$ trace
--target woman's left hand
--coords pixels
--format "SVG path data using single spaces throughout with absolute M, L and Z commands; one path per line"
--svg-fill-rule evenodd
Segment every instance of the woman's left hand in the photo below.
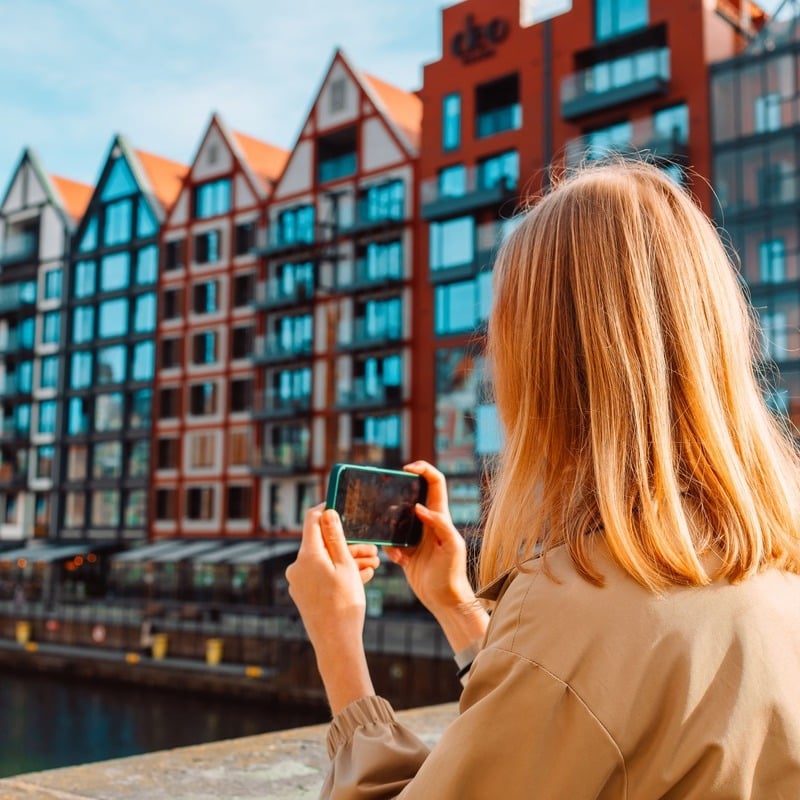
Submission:
M 318 505 L 307 512 L 304 523 L 302 540 L 296 561 L 286 569 L 290 595 L 297 606 L 317 657 L 318 666 L 334 714 L 355 699 L 374 693 L 367 669 L 362 640 L 366 609 L 366 602 L 363 584 L 371 578 L 379 563 L 377 549 L 372 545 L 347 545 L 338 513 Z

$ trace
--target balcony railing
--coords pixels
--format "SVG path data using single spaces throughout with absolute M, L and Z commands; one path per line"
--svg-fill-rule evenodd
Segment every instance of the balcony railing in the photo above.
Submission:
M 311 408 L 311 399 L 310 395 L 286 397 L 273 390 L 268 390 L 256 396 L 253 411 L 253 416 L 260 418 L 280 417 L 301 415 L 308 414 Z
M 340 227 L 344 233 L 360 233 L 375 229 L 380 229 L 403 224 L 406 220 L 403 204 L 398 202 L 395 207 L 389 209 L 386 214 L 380 215 L 370 214 L 368 204 L 361 200 L 358 205 L 358 212 L 356 217 L 352 224 Z
M 357 154 L 354 152 L 343 154 L 339 156 L 319 161 L 318 170 L 319 181 L 322 183 L 336 180 L 350 176 L 356 173 L 357 169 Z
M 617 59 L 603 62 L 565 77 L 561 85 L 561 111 L 563 119 L 571 119 L 654 94 L 663 94 L 668 90 L 671 75 L 669 47 L 645 49 Z
M 355 408 L 364 408 L 396 405 L 402 403 L 402 386 L 396 385 L 387 386 L 373 381 L 367 382 L 362 377 L 353 381 L 351 385 L 340 388 L 337 394 L 337 406 L 348 409 Z
M 482 171 L 478 166 L 465 169 L 465 182 L 458 192 L 442 187 L 437 177 L 423 181 L 421 191 L 422 217 L 429 220 L 434 220 L 461 215 L 482 208 L 499 204 L 514 196 L 517 186 L 517 176 L 507 175 L 498 180 L 490 182 L 485 180 Z
M 308 340 L 289 344 L 285 343 L 278 335 L 271 334 L 256 337 L 252 359 L 258 363 L 262 363 L 295 359 L 306 359 L 312 354 L 312 342 Z
M 336 276 L 337 290 L 348 290 L 372 287 L 385 285 L 403 280 L 403 268 L 400 262 L 390 264 L 370 263 L 368 259 L 364 258 L 340 266 Z
M 267 309 L 287 305 L 299 304 L 310 300 L 313 295 L 313 286 L 307 283 L 296 283 L 289 288 L 281 281 L 277 279 L 269 279 L 257 283 L 255 303 L 256 308 L 263 308 Z
M 356 319 L 353 324 L 340 331 L 339 346 L 343 349 L 357 349 L 367 347 L 372 347 L 402 340 L 402 326 L 398 324 L 385 324 L 380 326 L 368 325 L 366 319 Z
M 522 127 L 522 107 L 518 102 L 513 104 L 485 111 L 478 114 L 476 118 L 476 137 L 481 138 L 510 130 L 516 130 Z
M 307 472 L 310 466 L 309 450 L 307 445 L 288 443 L 264 447 L 261 455 L 253 465 L 253 469 L 257 474 L 272 475 L 283 475 Z
M 15 263 L 28 260 L 32 260 L 36 258 L 38 246 L 38 235 L 33 232 L 22 232 L 9 235 L 0 245 L 0 264 L 6 264 Z
M 301 235 L 297 236 L 290 240 L 285 239 L 281 234 L 280 226 L 276 224 L 257 230 L 255 254 L 271 256 L 296 251 L 312 249 L 315 242 L 314 230 L 306 231 Z

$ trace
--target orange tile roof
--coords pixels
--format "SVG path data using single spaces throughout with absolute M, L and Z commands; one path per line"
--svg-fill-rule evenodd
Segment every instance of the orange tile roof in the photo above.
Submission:
M 265 190 L 269 191 L 273 184 L 280 176 L 290 156 L 291 152 L 233 130 L 233 135 L 241 149 L 249 166 L 261 181 Z
M 183 180 L 189 170 L 189 166 L 137 149 L 135 153 L 147 175 L 155 195 L 166 211 L 169 211 L 179 195 Z
M 413 146 L 418 148 L 420 142 L 422 115 L 422 103 L 417 95 L 397 87 L 369 74 L 364 74 L 364 77 L 382 101 L 388 113 L 397 125 L 406 135 Z
M 71 217 L 77 222 L 82 218 L 87 208 L 93 192 L 93 188 L 89 185 L 59 176 L 51 175 L 50 177 L 61 198 L 64 208 Z

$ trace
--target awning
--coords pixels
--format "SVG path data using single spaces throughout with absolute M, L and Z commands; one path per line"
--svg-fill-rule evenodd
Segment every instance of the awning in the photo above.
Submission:
M 172 563 L 188 559 L 195 557 L 204 552 L 212 550 L 219 547 L 219 541 L 210 540 L 209 541 L 181 542 L 174 543 L 172 548 L 156 554 L 151 560 L 158 563 Z
M 176 540 L 166 540 L 135 548 L 119 554 L 112 559 L 114 563 L 125 562 L 150 561 L 156 555 L 168 549 L 173 548 L 176 544 Z
M 233 544 L 227 543 L 215 550 L 197 555 L 193 560 L 199 564 L 208 565 L 223 563 L 229 563 L 237 558 L 242 557 L 263 547 L 263 541 L 254 541 L 250 540 Z
M 230 563 L 238 565 L 250 565 L 272 560 L 284 556 L 298 553 L 300 541 L 289 541 L 285 542 L 264 543 L 252 552 L 230 559 Z
M 89 543 L 75 543 L 71 544 L 43 544 L 31 545 L 0 553 L 0 563 L 7 562 L 16 562 L 23 560 L 33 563 L 49 563 L 77 555 L 86 554 L 103 548 Z

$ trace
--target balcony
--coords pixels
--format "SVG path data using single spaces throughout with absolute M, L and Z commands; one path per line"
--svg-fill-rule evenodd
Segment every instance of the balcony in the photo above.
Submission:
M 315 248 L 315 239 L 313 231 L 308 231 L 289 240 L 285 239 L 281 234 L 280 226 L 276 224 L 267 228 L 260 228 L 257 234 L 254 254 L 273 257 L 294 252 L 306 251 Z
M 610 144 L 598 144 L 591 134 L 573 139 L 566 144 L 566 167 L 576 168 L 583 164 L 612 155 L 649 159 L 655 163 L 664 162 L 686 164 L 688 159 L 688 140 L 686 132 L 677 128 L 671 133 L 656 130 L 654 126 L 653 116 L 635 120 L 631 125 L 631 134 L 628 141 Z
M 387 386 L 370 381 L 369 383 L 362 378 L 356 378 L 351 385 L 340 389 L 337 393 L 336 404 L 338 408 L 345 410 L 396 406 L 401 404 L 403 400 L 402 386 L 397 385 Z
M 310 465 L 309 451 L 307 445 L 296 443 L 285 443 L 265 447 L 262 454 L 253 465 L 252 469 L 256 474 L 270 476 L 290 475 L 308 472 Z
M 277 334 L 267 334 L 269 335 L 256 337 L 252 360 L 256 363 L 271 363 L 289 360 L 308 360 L 312 353 L 312 342 L 309 340 L 287 345 Z
M 368 210 L 366 203 L 359 203 L 358 212 L 356 218 L 350 225 L 344 226 L 341 229 L 343 233 L 354 235 L 376 231 L 383 230 L 397 226 L 403 225 L 406 221 L 402 207 L 384 215 L 371 215 Z
M 296 283 L 290 287 L 286 287 L 284 283 L 276 279 L 258 282 L 256 289 L 256 296 L 254 304 L 256 309 L 271 309 L 283 306 L 297 305 L 310 302 L 313 296 L 313 287 L 308 283 Z
M 347 350 L 356 350 L 383 346 L 396 343 L 402 340 L 402 326 L 398 324 L 368 325 L 366 319 L 358 318 L 352 325 L 345 328 L 340 332 L 338 344 L 340 349 Z
M 280 417 L 290 417 L 308 415 L 311 409 L 311 400 L 310 395 L 285 397 L 273 390 L 268 390 L 256 396 L 253 411 L 253 417 L 262 419 Z
M 38 233 L 33 231 L 26 231 L 8 235 L 0 247 L 0 264 L 5 265 L 26 261 L 36 260 L 38 248 Z
M 438 178 L 432 178 L 422 182 L 421 196 L 422 206 L 421 214 L 423 218 L 431 221 L 468 214 L 483 208 L 499 205 L 515 196 L 516 188 L 516 180 L 511 176 L 505 176 L 502 180 L 491 183 L 486 182 L 482 177 L 481 170 L 477 167 L 471 167 L 465 170 L 466 176 L 462 191 L 456 192 L 445 189 L 441 186 Z
M 388 286 L 403 280 L 402 263 L 390 264 L 370 264 L 366 257 L 353 262 L 341 264 L 336 276 L 336 287 L 338 291 L 348 291 Z
M 36 302 L 35 289 L 30 290 L 30 284 L 15 284 L 0 285 L 0 313 L 6 313 L 19 310 L 26 307 L 34 308 Z
M 643 49 L 629 55 L 599 63 L 564 78 L 561 85 L 561 114 L 564 119 L 570 120 L 652 95 L 668 93 L 671 74 L 669 47 Z

